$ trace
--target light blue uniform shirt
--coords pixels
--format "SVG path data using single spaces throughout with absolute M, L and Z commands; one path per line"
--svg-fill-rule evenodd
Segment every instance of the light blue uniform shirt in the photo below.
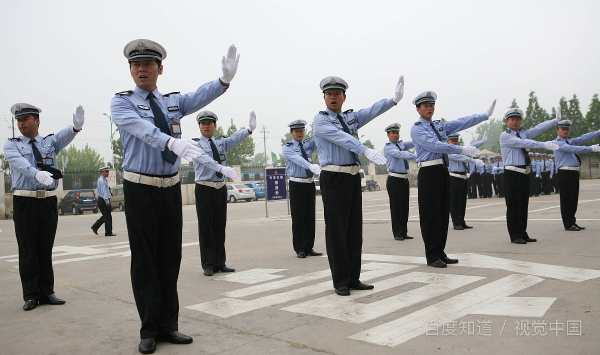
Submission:
M 600 131 L 595 131 L 583 135 L 578 138 L 571 138 L 565 139 L 558 136 L 554 142 L 561 147 L 556 151 L 554 153 L 557 169 L 563 166 L 579 167 L 580 165 L 575 154 L 592 152 L 592 148 L 589 146 L 579 146 L 582 144 L 599 136 L 600 136 Z
M 482 168 L 484 168 L 484 172 L 486 173 L 490 173 L 491 175 L 492 171 L 492 167 L 493 168 L 492 164 L 488 162 L 489 163 L 485 163 L 484 167 Z
M 328 109 L 320 112 L 315 116 L 313 123 L 313 130 L 319 156 L 319 162 L 321 166 L 330 165 L 349 165 L 358 163 L 353 153 L 363 154 L 367 147 L 361 144 L 358 138 L 358 129 L 362 127 L 376 117 L 386 112 L 395 105 L 393 99 L 384 99 L 375 103 L 371 107 L 354 112 L 350 110 L 340 113 L 350 132 L 350 134 L 345 133 L 339 120 L 336 113 Z
M 534 171 L 535 171 L 537 176 L 539 176 L 541 172 L 541 160 L 537 160 L 536 158 L 534 166 L 535 167 Z
M 474 159 L 464 155 L 460 154 L 448 154 L 449 162 L 449 166 L 448 171 L 455 173 L 465 173 L 469 172 L 469 164 L 473 164 L 475 163 Z M 465 165 L 467 165 L 467 169 L 465 169 Z
M 557 125 L 557 122 L 553 119 L 540 123 L 540 124 L 528 130 L 521 129 L 518 132 L 521 138 L 516 136 L 517 132 L 509 129 L 503 132 L 500 136 L 501 155 L 505 165 L 516 166 L 523 166 L 526 164 L 524 155 L 522 148 L 530 149 L 531 148 L 544 148 L 543 142 L 534 141 L 532 139 L 546 130 Z M 533 159 L 530 160 L 533 163 Z M 533 169 L 533 164 L 531 168 Z
M 500 174 L 504 173 L 504 162 L 502 161 L 498 162 L 495 162 L 494 165 L 493 170 L 492 170 L 494 174 Z
M 97 181 L 97 195 L 100 199 L 100 197 L 104 199 L 107 204 L 108 202 L 109 204 L 111 195 L 107 180 L 104 176 L 100 176 Z
M 30 142 L 31 139 L 24 136 L 8 140 L 4 146 L 4 153 L 5 159 L 9 164 L 11 171 L 12 183 L 11 190 L 48 190 L 55 189 L 58 185 L 58 180 L 56 180 L 50 185 L 44 185 L 40 183 L 35 179 L 35 175 L 41 170 L 37 166 Z M 56 157 L 59 152 L 72 141 L 77 133 L 73 131 L 73 126 L 70 125 L 55 135 L 49 135 L 43 138 L 38 134 L 35 138 L 35 144 L 41 154 L 42 158 L 52 158 L 53 162 L 52 167 L 58 169 Z
M 387 160 L 387 170 L 388 172 L 404 174 L 408 173 L 405 167 L 404 160 L 416 160 L 416 155 L 406 151 L 414 147 L 414 143 L 411 141 L 404 142 L 400 141 L 396 144 L 388 141 L 384 147 L 384 155 Z
M 196 139 L 198 145 L 204 153 L 197 159 L 193 161 L 195 172 L 195 181 L 204 181 L 219 182 L 224 181 L 224 175 L 219 179 L 216 175 L 226 164 L 226 152 L 234 148 L 250 135 L 249 130 L 245 128 L 237 131 L 227 138 L 221 137 L 216 139 L 213 137 L 212 139 L 219 153 L 221 164 L 217 163 L 213 158 L 211 144 L 210 146 L 209 138 L 202 136 Z
M 443 153 L 452 154 L 462 154 L 462 147 L 455 145 L 446 143 L 448 135 L 464 130 L 488 119 L 486 113 L 481 114 L 476 114 L 464 117 L 447 122 L 437 121 L 432 121 L 435 127 L 442 140 L 440 141 L 430 125 L 431 122 L 421 118 L 411 127 L 411 137 L 416 147 L 417 163 L 439 159 L 441 159 Z
M 165 148 L 166 143 L 172 137 L 164 133 L 155 125 L 153 113 L 150 107 L 150 100 L 146 97 L 150 93 L 136 86 L 134 90 L 118 94 L 112 99 L 111 106 L 112 119 L 118 127 L 123 144 L 124 156 L 123 169 L 127 171 L 144 174 L 162 176 L 175 174 L 181 164 L 181 160 L 178 156 L 174 166 L 163 159 L 161 153 Z M 200 86 L 196 91 L 183 95 L 176 93 L 163 96 L 156 88 L 153 92 L 171 130 L 173 122 L 179 124 L 182 117 L 195 112 L 207 105 L 226 91 L 229 86 L 223 86 L 218 79 Z M 173 138 L 180 138 L 181 134 L 172 134 Z
M 476 166 L 476 172 L 480 174 L 483 174 L 485 171 L 485 166 Z
M 314 139 L 302 142 L 303 147 L 309 160 L 304 159 L 300 150 L 299 144 L 300 142 L 293 140 L 283 146 L 283 154 L 286 160 L 286 170 L 289 176 L 297 178 L 308 178 L 307 170 L 312 163 L 312 155 L 316 148 L 316 143 Z

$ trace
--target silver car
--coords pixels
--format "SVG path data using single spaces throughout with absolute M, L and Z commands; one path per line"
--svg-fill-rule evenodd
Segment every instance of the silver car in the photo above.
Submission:
M 242 199 L 248 202 L 252 201 L 256 196 L 254 192 L 253 188 L 247 186 L 243 184 L 237 184 L 235 185 L 226 185 L 227 191 L 227 201 L 232 203 L 236 203 L 237 201 Z

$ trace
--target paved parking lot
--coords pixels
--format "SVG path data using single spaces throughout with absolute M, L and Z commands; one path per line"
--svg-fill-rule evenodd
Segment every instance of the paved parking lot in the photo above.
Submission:
M 157 354 L 462 354 L 470 352 L 477 354 L 595 354 L 600 346 L 600 180 L 585 180 L 581 185 L 578 224 L 588 227 L 584 232 L 566 232 L 562 227 L 556 194 L 531 198 L 528 233 L 539 242 L 525 245 L 511 244 L 506 230 L 504 200 L 497 198 L 469 200 L 466 220 L 475 229 L 449 232 L 446 252 L 461 261 L 443 270 L 425 266 L 423 242 L 420 237 L 416 191 L 412 188 L 409 233 L 414 240 L 394 241 L 391 232 L 387 191 L 363 193 L 364 230 L 362 281 L 375 284 L 373 291 L 353 291 L 349 298 L 334 295 L 327 257 L 297 258 L 292 248 L 291 223 L 285 201 L 269 202 L 269 218 L 265 218 L 264 200 L 229 204 L 227 235 L 227 265 L 237 269 L 236 273 L 204 277 L 200 264 L 195 206 L 184 206 L 183 258 L 179 280 L 180 315 L 179 329 L 195 339 L 192 345 L 157 344 Z M 130 259 L 124 213 L 115 211 L 113 215 L 115 237 L 95 236 L 89 228 L 99 215 L 90 213 L 60 216 L 54 251 L 55 292 L 68 303 L 62 306 L 40 306 L 31 312 L 24 312 L 17 266 L 17 245 L 12 221 L 0 221 L 0 354 L 137 354 L 140 324 L 132 294 L 129 273 Z M 317 196 L 317 237 L 315 250 L 325 252 L 322 202 Z

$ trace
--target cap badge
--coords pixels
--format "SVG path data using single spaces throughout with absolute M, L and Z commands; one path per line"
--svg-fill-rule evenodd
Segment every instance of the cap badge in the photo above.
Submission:
M 432 97 L 431 92 L 427 92 L 427 97 Z
M 141 50 L 145 49 L 145 45 L 141 40 L 137 45 L 138 49 Z
M 21 110 L 21 107 L 22 106 L 18 105 L 14 108 L 16 108 L 16 110 Z
M 330 82 L 331 83 L 335 84 L 336 82 L 334 78 L 332 78 Z

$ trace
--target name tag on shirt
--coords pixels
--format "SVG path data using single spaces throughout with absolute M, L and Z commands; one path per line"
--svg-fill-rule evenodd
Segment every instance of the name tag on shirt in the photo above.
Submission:
M 346 124 L 351 125 L 355 123 L 355 122 L 354 118 L 353 120 L 350 121 Z
M 49 157 L 47 157 L 42 159 L 42 164 L 50 166 L 54 165 L 53 164 L 53 159 Z
M 143 105 L 137 105 L 137 107 L 143 110 L 150 110 L 150 107 Z
M 179 107 L 177 106 L 170 106 L 172 107 L 168 107 L 168 111 L 170 112 L 179 111 Z

